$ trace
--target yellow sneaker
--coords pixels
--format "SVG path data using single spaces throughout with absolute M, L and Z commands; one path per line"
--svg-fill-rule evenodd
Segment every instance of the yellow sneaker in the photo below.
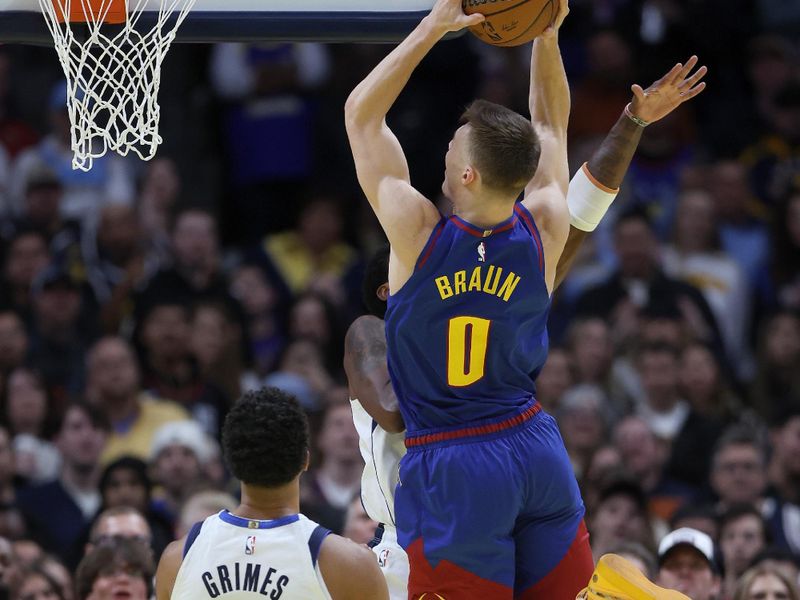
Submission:
M 588 586 L 577 596 L 576 600 L 691 600 L 686 596 L 679 592 L 662 588 L 649 581 L 644 574 L 631 563 L 620 556 L 612 554 L 606 554 L 600 558 Z

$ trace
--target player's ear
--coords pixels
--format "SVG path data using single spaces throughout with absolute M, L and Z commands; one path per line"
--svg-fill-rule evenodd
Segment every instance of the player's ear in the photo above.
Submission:
M 390 293 L 389 285 L 388 282 L 381 285 L 376 291 L 376 295 L 381 301 L 386 302 Z
M 464 186 L 469 186 L 478 180 L 479 176 L 476 169 L 470 165 L 466 165 L 462 174 L 461 179 Z
M 305 459 L 302 470 L 304 472 L 308 471 L 310 463 L 310 452 L 307 448 Z

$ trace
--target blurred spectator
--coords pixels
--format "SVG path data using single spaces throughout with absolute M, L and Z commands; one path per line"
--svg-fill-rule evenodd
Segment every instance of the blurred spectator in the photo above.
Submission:
M 192 494 L 182 506 L 175 533 L 176 538 L 180 538 L 187 534 L 193 525 L 204 520 L 208 517 L 224 510 L 231 512 L 239 506 L 238 500 L 226 492 L 214 490 L 205 490 Z
M 607 427 L 608 402 L 602 389 L 596 385 L 582 384 L 569 389 L 563 396 L 555 413 L 560 430 L 576 476 L 579 480 L 583 476 L 594 452 L 600 447 L 607 437 Z
M 719 547 L 721 552 L 724 569 L 724 576 L 722 582 L 722 596 L 730 599 L 734 594 L 737 581 L 747 569 L 756 555 L 766 547 L 770 541 L 767 526 L 758 510 L 750 504 L 730 506 L 720 517 L 720 528 Z
M 320 455 L 318 466 L 306 472 L 301 478 L 301 510 L 305 515 L 337 533 L 342 532 L 348 507 L 352 499 L 359 492 L 363 463 L 360 454 L 358 436 L 353 422 L 349 403 L 341 403 L 326 407 L 321 428 L 316 439 Z
M 614 236 L 615 251 L 619 262 L 619 269 L 604 283 L 588 290 L 577 300 L 576 314 L 596 316 L 608 321 L 618 340 L 625 341 L 636 335 L 639 313 L 651 303 L 657 302 L 659 306 L 671 306 L 679 309 L 697 337 L 709 341 L 718 340 L 716 323 L 710 308 L 700 292 L 690 285 L 667 277 L 661 270 L 658 260 L 658 242 L 649 220 L 641 212 L 634 211 L 622 214 L 615 225 Z
M 67 85 L 65 81 L 54 86 L 49 97 L 49 133 L 38 145 L 21 153 L 15 162 L 12 177 L 12 193 L 20 202 L 23 195 L 24 185 L 30 171 L 43 163 L 56 173 L 64 189 L 64 195 L 61 207 L 62 214 L 68 218 L 83 219 L 107 203 L 132 203 L 134 194 L 132 177 L 127 163 L 121 157 L 110 154 L 95 159 L 91 171 L 72 170 L 73 156 L 70 139 L 70 121 L 67 109 Z
M 326 46 L 314 43 L 232 44 L 215 44 L 211 60 L 211 81 L 216 94 L 228 104 L 225 111 L 223 131 L 236 210 L 232 215 L 241 225 L 242 239 L 255 242 L 265 231 L 285 229 L 293 220 L 293 211 L 302 197 L 310 175 L 314 156 L 313 93 L 329 76 L 329 52 Z
M 680 529 L 686 527 L 700 531 L 709 536 L 715 544 L 718 542 L 719 534 L 719 528 L 717 511 L 711 505 L 704 505 L 686 504 L 673 513 L 672 517 L 669 522 L 670 530 Z
M 342 534 L 345 537 L 350 539 L 359 544 L 367 544 L 373 540 L 378 523 L 372 520 L 366 512 L 363 506 L 360 496 L 356 496 L 350 503 L 348 507 Z
M 274 288 L 267 280 L 261 268 L 253 264 L 245 263 L 232 273 L 230 291 L 231 295 L 242 304 L 246 320 L 245 339 L 249 339 L 252 364 L 252 371 L 245 374 L 241 386 L 243 390 L 252 390 L 260 387 L 259 380 L 273 370 L 286 341 L 284 324 L 278 313 L 278 294 Z
M 129 600 L 148 600 L 152 593 L 154 570 L 153 559 L 148 548 L 139 542 L 128 539 L 120 539 L 111 545 L 103 544 L 98 546 L 82 560 L 77 570 L 76 578 L 77 600 L 113 600 L 117 598 L 125 598 Z
M 142 235 L 142 242 L 146 250 L 147 259 L 161 263 L 166 262 L 170 255 L 169 244 L 169 218 L 180 197 L 182 185 L 175 162 L 169 158 L 159 157 L 149 162 L 143 176 L 137 202 L 138 225 Z
M 306 411 L 315 412 L 323 408 L 325 395 L 334 384 L 333 379 L 327 370 L 322 352 L 318 344 L 315 340 L 307 338 L 297 338 L 288 343 L 279 361 L 277 370 L 263 379 L 261 385 L 266 386 L 276 387 L 295 395 L 300 403 Z
M 536 391 L 537 399 L 548 413 L 553 413 L 557 408 L 560 400 L 568 389 L 572 386 L 574 381 L 571 366 L 571 356 L 564 348 L 554 347 L 549 349 L 547 360 L 536 380 Z
M 240 383 L 243 375 L 242 332 L 239 323 L 224 304 L 217 302 L 203 302 L 195 306 L 192 312 L 190 342 L 192 356 L 196 362 L 202 378 L 213 384 L 221 390 L 227 398 L 238 398 L 241 392 Z
M 0 515 L 0 536 L 16 540 L 20 534 L 24 534 L 24 524 L 20 523 L 19 514 L 15 509 L 17 496 L 15 481 L 15 459 L 11 437 L 6 429 L 0 425 L 0 504 L 4 509 Z
M 656 560 L 653 553 L 640 543 L 625 541 L 609 549 L 610 553 L 619 555 L 635 565 L 648 579 L 653 580 L 656 575 Z
M 210 300 L 224 302 L 239 319 L 242 314 L 240 304 L 230 296 L 226 279 L 222 269 L 222 259 L 219 244 L 219 234 L 216 220 L 212 214 L 202 209 L 190 207 L 181 210 L 175 215 L 170 232 L 171 246 L 173 254 L 173 264 L 162 268 L 147 284 L 145 288 L 135 296 L 137 321 L 160 301 L 166 300 L 188 306 L 200 301 Z
M 150 455 L 150 464 L 154 482 L 158 486 L 154 495 L 154 505 L 159 512 L 167 516 L 174 525 L 178 520 L 180 508 L 195 493 L 208 485 L 204 470 L 205 464 L 211 457 L 210 445 L 216 444 L 194 420 L 166 423 L 154 433 Z
M 0 308 L 0 388 L 5 387 L 8 374 L 16 368 L 22 366 L 27 356 L 29 342 L 24 323 L 16 311 L 9 309 Z
M 650 514 L 665 520 L 683 503 L 692 501 L 697 494 L 692 488 L 667 476 L 665 470 L 669 449 L 669 445 L 657 437 L 646 422 L 639 417 L 632 416 L 624 419 L 616 425 L 613 435 L 614 444 L 621 457 L 623 466 L 642 488 L 648 498 Z
M 158 557 L 164 549 L 175 537 L 170 523 L 167 517 L 155 510 L 151 498 L 152 484 L 148 474 L 148 465 L 142 460 L 128 456 L 124 456 L 107 465 L 101 475 L 99 487 L 102 498 L 102 507 L 103 511 L 133 509 L 145 517 L 152 536 L 152 541 L 151 545 L 154 552 L 154 556 Z
M 291 338 L 306 338 L 314 341 L 319 347 L 323 354 L 324 364 L 329 373 L 338 373 L 342 371 L 344 340 L 343 324 L 335 307 L 327 297 L 315 292 L 307 292 L 297 298 L 292 306 L 288 317 L 289 323 L 289 334 Z
M 730 381 L 715 354 L 709 346 L 700 342 L 691 342 L 683 348 L 680 357 L 679 375 L 680 381 L 680 394 L 688 401 L 692 411 L 705 418 L 721 425 L 725 425 L 745 419 L 748 415 L 741 402 L 732 391 Z
M 19 505 L 24 515 L 30 535 L 48 551 L 53 553 L 72 568 L 77 564 L 81 534 L 99 508 L 101 500 L 98 488 L 100 469 L 99 459 L 108 434 L 108 425 L 102 414 L 94 408 L 84 404 L 72 404 L 66 411 L 55 441 L 63 459 L 63 463 L 59 479 L 24 489 L 19 491 Z
M 356 303 L 362 263 L 357 252 L 342 239 L 344 222 L 342 202 L 330 197 L 315 196 L 308 201 L 300 215 L 296 228 L 267 236 L 263 243 L 264 257 L 268 264 L 267 272 L 276 274 L 279 279 L 276 284 L 287 289 L 293 297 L 314 289 L 341 310 Z
M 767 265 L 769 250 L 768 230 L 760 219 L 759 208 L 748 184 L 746 172 L 742 164 L 729 160 L 716 162 L 710 169 L 707 187 L 714 200 L 716 221 L 718 225 L 723 250 L 739 265 L 751 286 L 757 285 L 762 271 Z
M 647 547 L 653 547 L 653 535 L 647 511 L 647 500 L 640 486 L 631 480 L 618 479 L 607 484 L 600 492 L 596 505 L 592 507 L 587 523 L 592 539 L 592 550 L 596 560 L 621 543 L 628 541 L 635 541 Z
M 101 545 L 113 545 L 120 539 L 130 539 L 148 546 L 152 545 L 152 533 L 149 525 L 142 514 L 135 508 L 128 506 L 120 506 L 113 508 L 109 508 L 101 512 L 96 518 L 90 530 L 89 540 L 86 545 L 84 555 L 89 554 Z
M 57 581 L 41 567 L 31 567 L 23 572 L 20 576 L 20 580 L 12 597 L 16 600 L 69 600 L 63 594 Z
M 20 151 L 36 143 L 37 135 L 33 128 L 24 120 L 20 118 L 11 93 L 13 86 L 13 79 L 11 75 L 13 63 L 12 55 L 4 50 L 0 55 L 0 143 L 11 159 L 16 157 Z
M 664 271 L 670 276 L 686 281 L 702 292 L 718 323 L 727 356 L 745 379 L 752 371 L 752 358 L 748 350 L 748 341 L 750 308 L 750 289 L 748 280 L 737 263 L 721 251 L 719 236 L 714 217 L 714 201 L 708 193 L 699 189 L 689 189 L 680 194 L 672 244 L 666 247 L 663 252 Z
M 48 441 L 53 429 L 54 413 L 42 377 L 33 370 L 20 367 L 9 373 L 3 396 L 3 410 L 2 419 L 13 439 L 12 444 L 14 448 L 17 475 L 29 482 L 44 482 L 56 478 L 61 462 L 61 458 L 56 448 Z
M 767 461 L 765 449 L 756 434 L 751 428 L 739 424 L 728 428 L 718 440 L 712 454 L 710 480 L 711 488 L 719 500 L 718 509 L 725 510 L 735 505 L 746 504 L 760 509 L 767 486 Z
M 189 415 L 179 406 L 172 402 L 156 399 L 140 389 L 138 365 L 132 349 L 124 339 L 116 337 L 105 337 L 98 341 L 90 350 L 87 357 L 87 393 L 90 400 L 105 416 L 111 424 L 111 432 L 103 452 L 102 463 L 106 464 L 123 455 L 129 455 L 144 459 L 149 457 L 153 436 L 156 430 L 166 422 L 188 419 Z
M 745 572 L 737 583 L 731 600 L 800 600 L 800 591 L 797 586 L 797 582 L 790 579 L 780 570 L 769 567 L 756 567 Z
M 666 344 L 654 343 L 640 348 L 638 366 L 646 401 L 637 407 L 637 411 L 659 437 L 671 442 L 671 450 L 667 470 L 671 476 L 696 488 L 702 487 L 707 479 L 711 449 L 721 430 L 720 425 L 695 411 L 679 394 L 679 366 L 678 355 L 674 348 Z
M 9 584 L 12 578 L 14 567 L 12 563 L 14 558 L 11 544 L 7 538 L 0 536 L 0 598 L 9 598 L 10 595 Z
M 658 557 L 659 570 L 656 582 L 662 586 L 682 592 L 693 600 L 715 600 L 720 590 L 720 580 L 714 554 L 713 542 L 705 533 L 689 528 L 684 528 L 673 531 L 663 538 L 659 544 Z
M 800 520 L 800 442 L 800 405 L 786 407 L 782 412 L 774 414 L 771 426 L 770 437 L 772 448 L 771 460 L 768 470 L 769 486 L 767 494 L 768 500 L 764 509 L 764 515 L 770 524 L 776 546 L 787 547 L 792 551 L 800 555 L 800 528 L 796 527 Z
M 71 572 L 61 562 L 52 556 L 45 555 L 33 566 L 48 574 L 57 585 L 61 594 L 65 600 L 74 600 L 74 589 Z
M 0 301 L 10 306 L 21 315 L 26 322 L 31 321 L 31 289 L 34 282 L 42 271 L 46 268 L 50 260 L 50 254 L 47 241 L 43 234 L 35 230 L 29 229 L 18 229 L 7 243 L 0 287 Z
M 796 311 L 800 311 L 800 181 L 794 190 L 777 209 L 777 215 L 773 220 L 773 243 L 769 283 L 769 304 Z
M 204 430 L 215 437 L 219 437 L 223 421 L 228 408 L 229 400 L 221 389 L 205 380 L 197 362 L 192 355 L 191 340 L 192 334 L 189 309 L 175 299 L 164 298 L 150 305 L 141 322 L 139 337 L 143 353 L 143 387 L 157 397 L 171 400 L 185 408 Z
M 754 405 L 763 417 L 774 420 L 775 416 L 782 411 L 785 405 L 800 402 L 800 335 L 800 315 L 787 311 L 781 311 L 772 316 L 763 325 L 759 341 L 757 374 L 752 391 Z
M 88 289 L 82 272 L 77 267 L 53 262 L 37 276 L 32 292 L 33 306 L 33 324 L 30 337 L 30 359 L 41 371 L 48 386 L 48 390 L 57 406 L 63 406 L 68 396 L 78 394 L 84 387 L 84 366 L 86 352 L 98 333 L 95 322 L 96 310 L 93 297 Z
M 751 569 L 759 567 L 778 570 L 790 581 L 800 583 L 800 556 L 785 549 L 770 546 L 761 551 L 754 557 L 750 567 Z

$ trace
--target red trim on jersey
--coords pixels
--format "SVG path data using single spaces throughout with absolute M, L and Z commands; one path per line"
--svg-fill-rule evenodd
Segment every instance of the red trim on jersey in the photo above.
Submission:
M 405 443 L 407 448 L 467 437 L 472 437 L 485 435 L 505 430 L 520 425 L 541 411 L 541 405 L 537 402 L 524 411 L 515 416 L 496 423 L 428 434 L 424 434 L 419 436 L 410 436 L 406 438 Z
M 567 552 L 555 568 L 546 575 L 540 581 L 516 596 L 516 600 L 574 600 L 579 592 L 588 585 L 594 569 L 594 563 L 589 541 L 589 535 L 583 519 L 578 528 L 575 538 Z
M 518 204 L 514 206 L 516 211 L 526 224 L 532 235 L 535 247 L 536 246 L 540 269 L 544 274 L 544 258 L 542 241 L 537 228 L 532 218 L 523 207 Z
M 425 249 L 424 249 L 421 257 L 418 261 L 415 267 L 415 271 L 423 267 L 431 255 L 436 243 L 444 230 L 445 221 L 443 219 L 438 222 L 434 231 L 433 231 Z
M 408 586 L 409 600 L 512 600 L 514 591 L 509 587 L 483 578 L 462 568 L 447 560 L 440 560 L 434 569 L 425 556 L 423 538 L 415 540 L 407 549 L 410 571 Z

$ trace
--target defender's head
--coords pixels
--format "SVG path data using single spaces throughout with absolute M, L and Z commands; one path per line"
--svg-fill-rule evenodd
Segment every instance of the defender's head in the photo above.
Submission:
M 245 484 L 267 488 L 280 487 L 294 480 L 307 468 L 309 455 L 309 430 L 307 418 L 294 397 L 276 388 L 265 388 L 245 393 L 236 403 L 227 415 L 223 428 L 222 441 L 224 456 L 233 475 Z
M 515 200 L 535 174 L 540 154 L 540 145 L 538 137 L 531 122 L 513 111 L 502 106 L 483 100 L 476 100 L 467 109 L 461 117 L 462 125 L 456 130 L 446 155 L 445 181 L 442 188 L 445 196 L 453 202 L 458 202 L 462 189 L 479 187 L 486 193 Z
M 378 249 L 368 260 L 362 282 L 362 299 L 369 313 L 384 320 L 387 307 L 387 301 L 389 293 L 388 276 L 390 247 L 386 245 Z

